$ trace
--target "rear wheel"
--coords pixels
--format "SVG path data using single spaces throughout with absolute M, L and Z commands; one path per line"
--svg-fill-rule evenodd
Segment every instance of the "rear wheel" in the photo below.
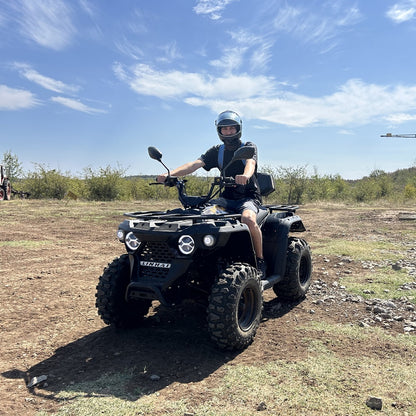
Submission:
M 262 290 L 260 280 L 256 269 L 247 264 L 240 263 L 236 263 L 226 268 L 217 279 L 212 288 L 207 311 L 208 329 L 213 340 L 221 349 L 236 350 L 246 348 L 253 340 L 259 325 L 262 313 L 263 303 Z
M 296 300 L 305 296 L 310 286 L 311 282 L 312 269 L 311 252 L 310 248 L 306 241 L 302 239 L 291 237 L 288 242 L 286 265 L 286 271 L 283 280 L 273 286 L 273 290 L 278 297 L 290 300 Z
M 98 282 L 96 296 L 96 305 L 99 315 L 106 324 L 114 326 L 118 328 L 127 328 L 137 326 L 148 312 L 151 302 L 150 300 L 134 300 L 126 301 L 125 296 L 127 287 L 130 282 L 130 263 L 127 253 L 115 259 L 105 268 L 103 273 Z

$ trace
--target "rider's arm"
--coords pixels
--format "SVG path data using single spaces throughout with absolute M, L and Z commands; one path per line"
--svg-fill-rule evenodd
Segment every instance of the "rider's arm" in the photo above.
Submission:
M 236 175 L 235 180 L 236 183 L 240 185 L 246 185 L 248 181 L 254 173 L 255 172 L 256 162 L 254 159 L 247 159 L 246 162 L 245 166 L 244 173 L 240 175 Z
M 192 173 L 198 169 L 204 166 L 205 164 L 202 160 L 198 159 L 197 160 L 190 162 L 187 163 L 171 171 L 170 174 L 172 176 L 177 176 L 179 177 L 188 175 Z M 161 183 L 162 183 L 166 180 L 167 175 L 166 173 L 161 175 L 157 176 L 157 181 Z

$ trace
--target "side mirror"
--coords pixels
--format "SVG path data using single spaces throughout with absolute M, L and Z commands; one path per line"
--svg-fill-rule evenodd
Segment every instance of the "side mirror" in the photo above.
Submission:
M 233 156 L 233 161 L 238 160 L 244 160 L 252 158 L 254 155 L 254 148 L 251 146 L 243 146 L 236 150 Z
M 150 157 L 151 158 L 160 162 L 162 158 L 162 153 L 156 148 L 152 146 L 148 147 L 148 153 Z
M 158 161 L 159 162 L 165 167 L 168 173 L 168 176 L 170 176 L 170 171 L 168 167 L 162 162 L 162 153 L 156 148 L 152 146 L 151 146 L 149 147 L 148 148 L 148 153 L 150 157 L 151 158 Z
M 227 165 L 226 167 L 222 169 L 222 172 L 226 172 L 225 171 L 231 164 L 237 160 L 244 160 L 252 158 L 254 155 L 255 149 L 251 146 L 243 146 L 236 150 L 231 160 Z

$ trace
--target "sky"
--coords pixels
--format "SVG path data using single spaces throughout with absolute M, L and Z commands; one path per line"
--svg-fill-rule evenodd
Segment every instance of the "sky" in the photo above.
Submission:
M 378 170 L 390 172 L 416 165 L 416 139 L 379 137 L 386 133 L 416 133 L 416 0 L 100 0 L 0 0 L 0 160 L 6 151 L 17 156 L 25 172 L 34 171 L 38 165 L 80 177 L 86 169 L 121 168 L 127 175 L 158 174 L 164 171 L 162 166 L 148 157 L 147 146 L 156 146 L 163 154 L 163 160 L 171 169 L 195 159 L 219 141 L 214 122 L 220 111 L 235 110 L 243 119 L 243 139 L 253 141 L 258 147 L 260 168 L 306 168 L 309 174 L 340 175 L 346 179 L 358 179 Z

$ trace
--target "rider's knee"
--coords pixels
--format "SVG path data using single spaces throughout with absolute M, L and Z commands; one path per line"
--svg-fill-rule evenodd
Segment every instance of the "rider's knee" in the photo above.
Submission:
M 243 213 L 241 218 L 241 222 L 247 225 L 249 228 L 254 227 L 257 225 L 256 218 L 256 214 L 255 216 L 254 212 L 249 211 L 249 212 L 246 213 L 246 212 Z

